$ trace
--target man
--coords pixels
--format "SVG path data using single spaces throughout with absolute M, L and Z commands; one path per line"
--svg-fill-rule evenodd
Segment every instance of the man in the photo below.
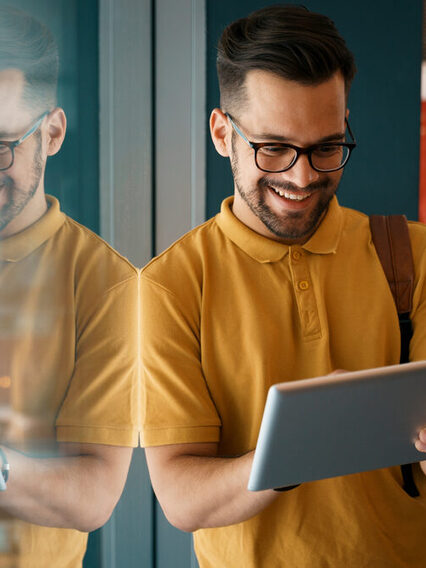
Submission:
M 0 564 L 9 567 L 81 567 L 87 540 L 87 532 L 103 525 L 111 514 L 125 483 L 133 446 L 137 445 L 137 392 L 138 386 L 137 327 L 137 273 L 135 268 L 97 236 L 62 213 L 57 199 L 44 194 L 44 175 L 47 157 L 57 153 L 64 139 L 66 127 L 65 113 L 55 102 L 58 65 L 57 49 L 51 34 L 43 25 L 24 13 L 5 8 L 0 10 L 0 364 L 1 441 L 0 462 L 2 469 L 0 501 Z
M 276 6 L 260 10 L 227 26 L 220 40 L 217 61 L 222 108 L 213 110 L 210 121 L 211 135 L 218 153 L 230 159 L 235 184 L 234 197 L 224 200 L 220 213 L 176 242 L 142 271 L 144 394 L 144 444 L 154 490 L 170 523 L 185 531 L 195 531 L 195 548 L 201 567 L 296 567 L 425 566 L 421 543 L 426 530 L 425 500 L 426 480 L 419 464 L 414 467 L 414 478 L 422 496 L 413 500 L 403 490 L 399 467 L 307 483 L 286 492 L 266 491 L 250 493 L 247 485 L 267 390 L 274 383 L 323 375 L 338 369 L 355 370 L 399 363 L 400 342 L 398 322 L 390 290 L 372 243 L 367 216 L 339 206 L 335 194 L 354 143 L 348 122 L 347 97 L 355 71 L 354 59 L 330 19 L 298 6 Z M 420 224 L 409 225 L 417 270 L 413 317 L 415 333 L 411 345 L 411 360 L 426 359 L 426 327 L 421 321 L 425 308 L 426 232 Z M 416 447 L 425 451 L 426 431 L 422 431 Z M 352 338 L 357 336 L 359 348 L 354 350 Z

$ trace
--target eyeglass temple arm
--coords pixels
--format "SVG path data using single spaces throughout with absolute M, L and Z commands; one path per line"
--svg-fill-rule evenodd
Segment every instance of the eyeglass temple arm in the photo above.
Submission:
M 351 136 L 353 142 L 355 143 L 356 141 L 352 131 L 350 127 L 349 122 L 347 118 L 345 118 L 346 125 L 350 136 Z
M 233 120 L 229 113 L 225 112 L 225 116 L 230 120 L 231 124 L 234 129 L 248 145 L 252 148 L 254 148 L 253 147 L 252 143 L 251 143 L 240 129 Z
M 16 141 L 16 146 L 20 144 L 37 130 L 41 124 L 43 120 L 49 113 L 49 111 L 45 111 L 42 115 L 32 127 L 29 131 L 24 134 L 20 139 Z

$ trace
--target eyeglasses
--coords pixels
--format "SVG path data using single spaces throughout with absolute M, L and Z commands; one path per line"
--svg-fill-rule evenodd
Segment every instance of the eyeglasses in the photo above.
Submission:
M 352 142 L 326 142 L 315 144 L 305 148 L 302 148 L 292 144 L 282 143 L 273 143 L 269 142 L 257 143 L 250 141 L 245 135 L 229 114 L 225 113 L 235 131 L 254 151 L 255 163 L 258 169 L 267 172 L 274 173 L 287 171 L 295 164 L 301 154 L 307 154 L 310 165 L 313 169 L 319 172 L 333 172 L 342 169 L 347 163 L 352 151 L 357 146 L 347 119 L 346 124 Z
M 42 114 L 27 132 L 17 140 L 13 141 L 0 141 L 0 172 L 9 169 L 13 165 L 14 161 L 15 152 L 15 148 L 24 142 L 28 138 L 37 131 L 41 124 L 43 120 L 49 113 L 49 111 L 47 111 Z

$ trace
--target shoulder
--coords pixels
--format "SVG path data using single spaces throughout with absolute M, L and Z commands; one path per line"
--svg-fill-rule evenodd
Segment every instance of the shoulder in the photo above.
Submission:
M 345 225 L 346 229 L 350 231 L 355 237 L 355 235 L 360 239 L 365 238 L 372 243 L 370 224 L 370 217 L 362 212 L 347 208 L 342 208 L 346 220 Z M 416 221 L 408 221 L 408 227 L 413 255 L 414 261 L 416 265 L 424 261 L 426 249 L 426 225 Z
M 345 225 L 355 229 L 366 230 L 369 226 L 369 217 L 364 213 L 358 210 L 346 207 L 341 206 L 341 208 L 345 222 Z
M 127 297 L 132 303 L 136 303 L 137 293 L 138 270 L 124 257 L 94 232 L 67 216 L 62 226 L 53 237 L 49 252 L 55 259 L 56 268 L 64 286 L 72 287 L 73 293 L 82 310 L 88 312 L 104 302 L 109 298 Z
M 351 248 L 355 245 L 368 247 L 371 242 L 371 233 L 369 221 L 369 216 L 362 212 L 357 210 L 345 207 L 341 207 L 343 218 L 343 239 Z
M 413 221 L 409 221 L 408 225 L 410 236 L 412 250 L 413 254 L 414 262 L 417 265 L 421 264 L 424 265 L 426 261 L 426 226 L 422 223 Z
M 345 219 L 347 223 L 355 228 L 370 230 L 370 216 L 360 211 L 353 209 L 341 206 L 342 211 Z M 416 240 L 420 239 L 422 240 L 426 238 L 426 225 L 420 222 L 408 220 L 408 226 L 411 238 Z
M 370 216 L 360 211 L 344 207 L 341 207 L 344 216 L 346 229 L 347 228 L 354 230 L 358 230 L 367 234 L 371 234 L 370 223 Z M 408 220 L 408 227 L 411 241 L 413 247 L 421 246 L 423 249 L 426 243 L 426 225 L 417 221 L 412 221 Z
M 118 252 L 104 240 L 94 232 L 67 216 L 66 216 L 64 224 L 58 235 L 59 245 L 64 252 L 67 251 L 69 260 L 74 262 L 76 269 L 83 270 L 86 272 L 94 271 L 110 274 L 119 279 L 133 278 L 137 278 L 137 270 L 130 261 Z
M 411 238 L 413 242 L 417 242 L 419 240 L 424 243 L 426 239 L 426 225 L 420 222 L 416 221 L 408 221 L 408 226 L 410 234 L 410 238 Z
M 149 280 L 161 283 L 166 286 L 168 282 L 180 285 L 187 279 L 198 280 L 202 277 L 203 268 L 206 262 L 209 258 L 220 246 L 221 240 L 225 238 L 213 217 L 201 225 L 188 232 L 176 241 L 163 252 L 154 258 L 142 269 L 141 274 L 142 279 Z

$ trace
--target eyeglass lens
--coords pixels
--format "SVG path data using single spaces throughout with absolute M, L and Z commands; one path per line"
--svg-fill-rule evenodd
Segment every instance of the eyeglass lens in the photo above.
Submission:
M 291 147 L 269 146 L 265 146 L 258 149 L 256 158 L 258 167 L 270 171 L 281 171 L 290 167 L 294 162 L 297 156 L 297 151 Z M 332 145 L 327 146 L 321 146 L 311 151 L 311 163 L 314 168 L 321 171 L 331 171 L 342 167 L 346 162 L 349 156 L 350 150 L 346 146 Z
M 12 164 L 13 158 L 12 150 L 10 147 L 3 144 L 0 144 L 0 170 L 5 169 L 7 169 Z

